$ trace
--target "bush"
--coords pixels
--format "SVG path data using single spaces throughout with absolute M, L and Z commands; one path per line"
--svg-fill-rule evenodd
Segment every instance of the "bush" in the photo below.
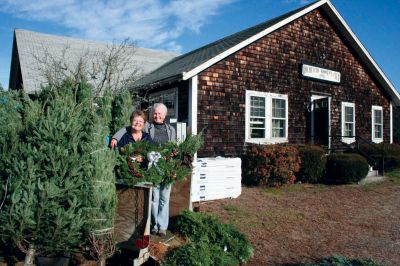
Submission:
M 308 145 L 304 146 L 300 146 L 298 147 L 301 163 L 300 170 L 298 174 L 298 179 L 303 182 L 312 183 L 317 183 L 321 182 L 324 176 L 326 163 L 326 158 L 324 149 L 318 146 Z
M 189 243 L 168 254 L 164 260 L 162 265 L 238 265 L 248 260 L 253 254 L 253 248 L 249 243 L 246 237 L 233 226 L 229 224 L 220 224 L 216 218 L 209 215 L 187 211 L 183 211 L 181 215 L 176 218 L 171 225 L 172 230 L 177 231 L 188 239 Z M 193 258 L 200 258 L 199 260 Z
M 229 255 L 225 252 L 217 245 L 204 242 L 192 242 L 178 248 L 172 252 L 168 253 L 162 262 L 162 265 L 169 266 L 185 265 L 186 266 L 232 266 L 239 265 L 239 263 L 236 259 Z
M 360 150 L 365 153 L 369 156 L 373 158 L 377 164 L 376 167 L 380 170 L 392 170 L 400 168 L 400 145 L 396 144 L 381 143 L 379 144 L 364 144 L 360 146 Z
M 249 146 L 243 159 L 243 163 L 244 183 L 246 184 L 268 186 L 279 186 L 283 184 L 293 184 L 296 179 L 295 172 L 298 172 L 300 168 L 300 160 L 297 149 L 293 146 L 280 145 L 276 144 L 274 145 L 253 145 Z
M 340 256 L 330 256 L 332 257 L 328 257 L 320 259 L 317 263 L 303 264 L 301 265 L 306 266 L 333 266 L 331 265 L 338 266 L 383 266 L 383 264 L 379 264 L 371 260 L 350 259 Z
M 353 183 L 357 182 L 366 177 L 368 172 L 369 168 L 368 162 L 361 155 L 348 153 L 349 154 L 337 154 L 329 155 L 327 159 L 326 168 L 326 182 L 333 184 L 344 184 Z

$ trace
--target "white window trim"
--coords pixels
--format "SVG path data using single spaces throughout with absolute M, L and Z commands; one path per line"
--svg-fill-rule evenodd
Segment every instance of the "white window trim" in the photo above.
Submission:
M 341 111 L 341 123 L 342 131 L 341 129 L 342 135 L 342 141 L 346 143 L 350 144 L 355 142 L 356 120 L 355 113 L 355 105 L 354 103 L 346 102 L 342 102 Z M 354 118 L 353 127 L 353 137 L 344 137 L 345 133 L 345 107 L 352 107 L 353 109 L 353 120 Z
M 393 133 L 394 135 L 393 128 L 393 106 L 391 102 L 390 105 L 390 142 L 392 145 L 393 141 Z
M 372 142 L 379 143 L 383 142 L 383 107 L 381 106 L 377 106 L 373 105 L 371 109 L 371 120 L 372 124 L 371 128 L 372 130 L 371 132 Z M 375 137 L 375 120 L 374 111 L 376 110 L 381 111 L 382 119 L 382 137 L 380 138 Z
M 176 87 L 174 88 L 158 92 L 152 93 L 151 92 L 148 96 L 149 101 L 151 99 L 149 98 L 160 96 L 165 94 L 174 93 L 175 93 L 175 112 L 173 118 L 172 116 L 168 118 L 177 119 L 178 117 L 178 88 Z
M 245 127 L 245 142 L 251 143 L 262 144 L 267 144 L 284 143 L 288 142 L 288 119 L 289 121 L 288 112 L 288 96 L 283 94 L 270 93 L 248 90 L 246 90 L 246 100 L 245 104 L 246 108 Z M 250 96 L 262 97 L 266 98 L 265 102 L 266 106 L 266 115 L 265 113 L 266 121 L 266 127 L 265 138 L 250 138 Z M 272 138 L 272 99 L 281 99 L 285 100 L 285 137 L 281 138 Z

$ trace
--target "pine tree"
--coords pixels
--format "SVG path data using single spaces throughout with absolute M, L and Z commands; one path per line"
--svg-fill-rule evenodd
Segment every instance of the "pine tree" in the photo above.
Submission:
M 96 115 L 94 119 L 94 125 L 91 140 L 88 144 L 88 151 L 93 167 L 89 173 L 87 173 L 90 192 L 90 201 L 88 211 L 88 227 L 90 240 L 92 245 L 91 247 L 92 255 L 98 259 L 101 265 L 105 265 L 105 259 L 113 255 L 115 250 L 114 235 L 114 224 L 116 212 L 116 194 L 114 169 L 116 162 L 116 154 L 108 149 L 106 141 L 106 136 L 110 135 L 109 128 L 111 120 L 111 104 L 112 98 L 108 90 L 99 101 L 98 99 L 97 106 Z
M 97 109 L 91 94 L 91 87 L 83 80 L 77 83 L 67 79 L 57 91 L 50 87 L 46 88 L 32 100 L 27 100 L 19 115 L 9 112 L 9 121 L 16 117 L 21 121 L 20 128 L 16 126 L 13 132 L 7 132 L 2 129 L 1 134 L 15 136 L 13 152 L 0 171 L 9 175 L 11 180 L 6 201 L 0 214 L 1 239 L 5 242 L 12 242 L 25 252 L 30 248 L 49 254 L 78 251 L 88 243 L 90 233 L 113 227 L 116 201 L 114 179 L 115 154 L 107 149 L 104 139 L 108 132 L 110 118 L 110 100 Z M 7 152 L 3 149 L 2 156 Z M 110 246 L 114 245 L 111 238 Z
M 130 115 L 131 115 L 132 111 L 133 102 L 132 101 L 132 96 L 128 90 L 122 90 L 119 94 L 115 95 L 114 99 L 112 101 L 112 118 L 110 126 L 110 132 L 113 133 L 117 132 L 120 128 L 124 127 L 128 124 Z

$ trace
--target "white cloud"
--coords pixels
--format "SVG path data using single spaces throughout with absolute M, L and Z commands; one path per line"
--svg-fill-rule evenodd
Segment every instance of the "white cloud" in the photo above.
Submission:
M 283 2 L 287 4 L 296 3 L 297 3 L 301 5 L 305 5 L 311 3 L 311 0 L 284 0 Z
M 107 41 L 114 40 L 118 41 L 129 38 L 142 46 L 169 49 L 182 49 L 175 40 L 186 31 L 198 32 L 201 28 L 210 18 L 218 13 L 222 7 L 231 3 L 236 0 L 124 0 L 87 0 L 83 1 L 79 0 L 4 0 L 0 6 L 0 10 L 21 18 L 37 21 L 56 23 L 69 28 L 76 36 L 90 39 Z

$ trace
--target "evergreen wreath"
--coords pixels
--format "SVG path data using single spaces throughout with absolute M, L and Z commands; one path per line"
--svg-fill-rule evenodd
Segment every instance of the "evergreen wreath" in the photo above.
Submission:
M 171 184 L 183 180 L 191 174 L 192 170 L 192 165 L 194 154 L 203 146 L 203 135 L 201 134 L 188 136 L 185 141 L 179 144 L 175 142 L 169 142 L 164 144 L 158 145 L 143 141 L 131 143 L 120 149 L 119 163 L 117 167 L 117 177 L 121 179 L 125 185 L 133 186 L 139 183 L 151 183 L 156 186 L 160 184 Z

